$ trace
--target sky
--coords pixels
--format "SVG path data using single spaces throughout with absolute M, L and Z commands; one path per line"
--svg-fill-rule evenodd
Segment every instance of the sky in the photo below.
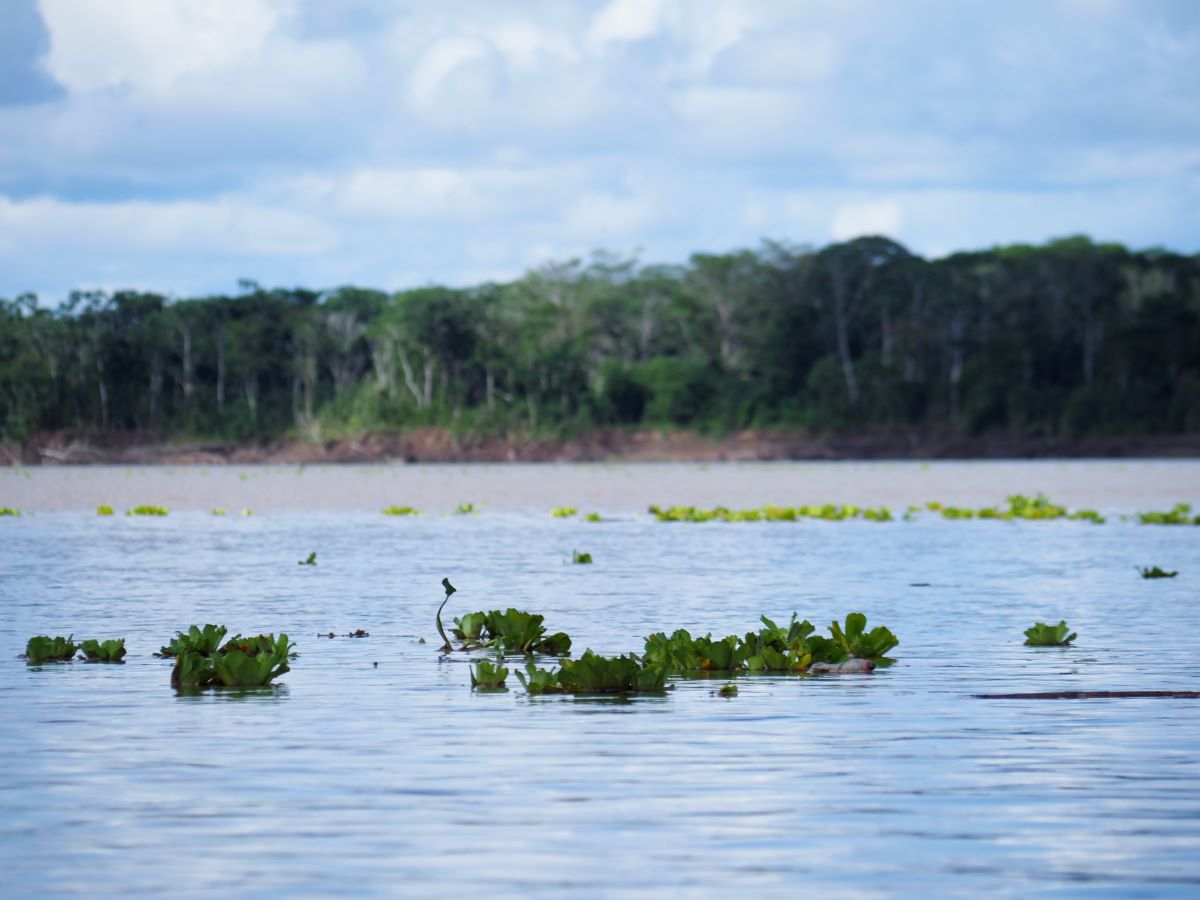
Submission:
M 55 303 L 73 289 L 144 289 L 180 296 L 236 292 L 238 279 L 317 289 L 352 284 L 395 290 L 433 283 L 464 285 L 511 278 L 540 265 L 602 249 L 652 262 L 684 262 L 691 253 L 758 247 L 763 238 L 818 246 L 864 234 L 884 234 L 927 256 L 1079 233 L 1136 246 L 1200 252 L 1200 3 L 1193 0 L 426 0 L 6 0 L 0 4 L 0 297 L 32 291 Z

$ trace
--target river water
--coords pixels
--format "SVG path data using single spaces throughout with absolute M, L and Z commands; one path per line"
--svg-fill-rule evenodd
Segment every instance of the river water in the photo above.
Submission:
M 1065 690 L 1200 689 L 1200 528 L 1137 525 L 1119 513 L 1200 499 L 1196 465 L 1188 462 L 1083 463 L 578 467 L 403 467 L 356 470 L 12 470 L 0 477 L 0 504 L 21 506 L 21 518 L 0 518 L 0 869 L 14 894 L 212 893 L 369 894 L 746 895 L 1191 895 L 1200 888 L 1200 707 L 1191 699 L 984 701 L 977 693 Z M 900 637 L 896 665 L 870 676 L 741 677 L 736 699 L 714 696 L 722 681 L 677 681 L 667 695 L 624 701 L 527 696 L 513 678 L 508 693 L 472 693 L 465 657 L 439 658 L 433 620 L 445 575 L 459 588 L 446 612 L 514 606 L 546 614 L 547 625 L 604 654 L 638 650 L 649 631 L 743 632 L 795 610 L 819 625 L 859 610 Z M 1102 508 L 1110 522 L 918 521 L 665 524 L 641 512 L 647 502 L 904 502 L 919 499 L 982 503 L 1040 489 L 1065 502 Z M 300 647 L 292 668 L 273 689 L 181 696 L 169 688 L 170 664 L 150 655 L 180 628 L 216 621 L 244 634 L 285 631 Z M 16 656 L 33 633 L 127 638 L 126 665 L 27 665 Z M 1071 649 L 1024 648 L 1023 628 L 1064 617 L 1080 637 Z M 171 504 L 167 518 L 96 517 L 97 502 Z M 550 519 L 548 508 L 570 502 L 607 514 L 603 523 Z M 1177 578 L 1145 582 L 1133 567 L 1154 564 L 1181 571 Z M 381 517 L 388 502 L 423 506 L 417 518 Z M 478 516 L 441 515 L 465 500 L 484 505 Z M 573 548 L 593 553 L 594 566 L 567 565 Z M 369 639 L 317 638 L 362 627 Z M 295 565 L 316 550 L 317 567 Z

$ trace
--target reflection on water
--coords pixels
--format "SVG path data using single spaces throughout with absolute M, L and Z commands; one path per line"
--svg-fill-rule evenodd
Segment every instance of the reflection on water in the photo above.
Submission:
M 1200 649 L 1200 530 L 1060 522 L 774 523 L 670 526 L 629 514 L 604 525 L 513 514 L 388 520 L 375 513 L 262 514 L 249 520 L 184 513 L 153 521 L 51 512 L 4 523 L 0 534 L 0 690 L 7 724 L 0 736 L 0 864 L 10 884 L 52 893 L 267 891 L 417 893 L 456 891 L 663 894 L 728 892 L 970 895 L 1103 889 L 1114 894 L 1190 893 L 1200 881 L 1200 707 L 1187 700 L 1049 701 L 972 700 L 971 694 L 1043 690 L 1196 689 Z M 762 613 L 785 620 L 793 608 L 819 625 L 858 609 L 899 636 L 896 666 L 870 676 L 741 678 L 736 699 L 713 696 L 724 679 L 680 682 L 667 695 L 620 701 L 527 696 L 514 681 L 510 692 L 470 692 L 467 658 L 438 659 L 433 619 L 447 574 L 459 589 L 445 612 L 513 605 L 545 613 L 548 627 L 572 634 L 578 651 L 629 652 L 651 631 L 746 632 Z M 151 656 L 178 629 L 211 621 L 243 634 L 286 631 L 301 653 L 276 688 L 177 695 L 169 686 L 170 663 Z M 127 638 L 126 665 L 26 665 L 15 657 L 32 633 Z M 1022 646 L 1024 627 L 1063 618 L 1080 634 L 1075 649 L 1032 650 Z M 1143 582 L 1132 566 L 1155 563 L 1182 572 L 1175 580 Z M 594 566 L 562 565 L 574 546 L 593 553 Z M 371 638 L 317 638 L 362 627 Z M 315 548 L 318 566 L 294 564 Z

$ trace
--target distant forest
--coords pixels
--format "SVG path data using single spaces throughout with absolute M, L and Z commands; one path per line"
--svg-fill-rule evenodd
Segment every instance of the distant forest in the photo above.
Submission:
M 767 241 L 761 248 L 719 255 L 695 254 L 685 265 L 650 265 L 604 254 L 545 266 L 509 283 L 460 288 L 428 286 L 391 293 L 353 286 L 321 291 L 241 283 L 237 294 L 177 299 L 144 292 L 76 292 L 55 309 L 28 295 L 0 300 L 0 437 L 15 441 L 43 431 L 148 433 L 165 439 L 190 437 L 250 441 L 292 434 L 320 436 L 437 425 L 472 434 L 531 433 L 569 436 L 599 428 L 678 426 L 716 434 L 744 428 L 801 427 L 822 433 L 887 432 L 969 436 L 1063 437 L 1200 433 L 1200 258 L 1156 249 L 1141 252 L 1076 236 L 1036 246 L 1014 245 L 927 260 L 884 238 L 868 237 L 815 249 Z

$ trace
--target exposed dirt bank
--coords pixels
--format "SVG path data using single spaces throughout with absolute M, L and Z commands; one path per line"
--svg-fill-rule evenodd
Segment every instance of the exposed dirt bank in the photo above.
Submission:
M 816 436 L 800 431 L 747 431 L 718 439 L 687 432 L 635 431 L 598 431 L 567 441 L 513 437 L 463 438 L 444 429 L 422 428 L 391 434 L 368 434 L 356 440 L 311 441 L 290 439 L 260 445 L 158 442 L 145 435 L 82 436 L 66 434 L 43 434 L 21 444 L 0 444 L 0 462 L 12 465 L 115 464 L 298 464 L 388 462 L 456 462 L 727 461 L 778 460 L 967 459 L 1163 457 L 1200 457 L 1200 435 L 1146 438 L 1123 437 L 1072 439 L 1009 438 L 945 438 L 888 434 Z

